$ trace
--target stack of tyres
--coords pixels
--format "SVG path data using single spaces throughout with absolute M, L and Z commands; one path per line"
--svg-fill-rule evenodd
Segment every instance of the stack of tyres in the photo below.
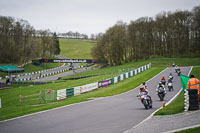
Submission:
M 199 108 L 198 94 L 198 90 L 196 89 L 188 89 L 189 99 L 189 110 L 198 110 Z

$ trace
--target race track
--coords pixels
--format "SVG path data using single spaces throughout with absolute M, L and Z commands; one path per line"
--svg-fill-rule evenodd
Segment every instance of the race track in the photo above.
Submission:
M 139 123 L 146 118 L 156 110 L 162 106 L 162 102 L 161 102 L 156 94 L 155 88 L 163 75 L 168 76 L 171 71 L 174 77 L 173 81 L 173 85 L 175 90 L 171 92 L 167 92 L 165 99 L 165 102 L 167 102 L 173 97 L 174 97 L 181 88 L 180 78 L 178 77 L 173 68 L 167 68 L 156 76 L 147 82 L 148 89 L 153 100 L 153 109 L 146 110 L 136 96 L 138 93 L 138 89 L 134 89 L 128 92 L 119 95 L 103 98 L 99 98 L 95 100 L 90 101 L 62 107 L 48 111 L 44 112 L 38 113 L 24 117 L 19 118 L 6 121 L 0 122 L 0 133 L 122 133 L 128 130 Z M 190 72 L 190 67 L 181 67 L 182 74 L 186 75 Z

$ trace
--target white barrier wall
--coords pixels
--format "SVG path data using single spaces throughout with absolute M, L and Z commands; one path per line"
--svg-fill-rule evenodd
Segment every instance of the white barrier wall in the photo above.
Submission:
M 66 98 L 66 89 L 60 89 L 62 90 L 57 90 L 57 100 L 61 100 Z
M 140 73 L 141 72 L 139 67 L 138 69 L 138 73 Z
M 81 94 L 81 90 L 79 85 L 78 87 L 74 87 L 74 93 L 75 97 L 76 95 L 80 95 Z
M 130 75 L 132 78 L 133 74 L 133 71 L 130 71 Z
M 128 78 L 128 71 L 126 74 L 126 78 Z
M 118 77 L 114 77 L 114 83 L 117 83 L 118 81 Z
M 120 80 L 121 82 L 124 78 L 122 73 L 120 76 Z
M 82 93 L 89 92 L 90 91 L 98 88 L 98 82 L 96 82 L 94 83 L 88 84 L 80 87 L 81 94 Z

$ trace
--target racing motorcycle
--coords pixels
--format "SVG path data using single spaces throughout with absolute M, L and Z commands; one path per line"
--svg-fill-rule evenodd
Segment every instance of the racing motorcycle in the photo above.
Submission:
M 170 80 L 169 78 L 168 82 L 167 86 L 168 84 L 168 90 L 171 91 L 173 90 L 173 86 L 171 78 Z
M 139 94 L 138 96 L 139 96 L 141 101 L 145 108 L 146 109 L 152 108 L 152 100 L 150 100 L 150 98 L 147 94 L 146 92 L 141 92 L 140 96 Z
M 163 101 L 166 93 L 164 89 L 161 87 L 159 87 L 157 91 L 158 96 L 160 99 L 160 101 Z

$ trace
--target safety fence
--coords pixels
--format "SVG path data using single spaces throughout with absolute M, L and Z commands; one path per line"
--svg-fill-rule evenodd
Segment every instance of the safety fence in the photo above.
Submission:
M 38 101 L 39 100 L 40 105 L 42 102 L 42 93 L 40 90 L 40 93 L 32 94 L 33 95 L 28 95 L 24 96 L 20 95 L 20 104 L 24 103 L 25 102 L 32 101 L 36 101 L 37 100 Z
M 55 99 L 55 90 L 50 89 L 46 89 L 45 91 L 44 89 L 44 92 L 41 91 L 37 93 L 29 95 L 22 95 L 24 96 L 20 95 L 19 97 L 19 101 L 21 105 L 24 103 L 29 104 L 27 105 L 32 104 L 37 104 L 48 103 L 48 101 L 54 101 Z
M 86 85 L 80 86 L 69 88 L 68 88 L 57 90 L 57 100 L 62 100 L 66 98 L 70 98 L 68 97 L 79 95 L 83 93 L 89 92 L 96 89 L 108 86 L 114 84 L 118 83 L 119 82 L 129 78 L 130 77 L 134 76 L 141 72 L 151 68 L 151 64 L 146 64 L 148 65 L 145 65 L 136 69 L 131 70 L 127 72 L 121 74 L 115 77 L 111 78 L 101 81 L 93 83 L 91 83 Z

